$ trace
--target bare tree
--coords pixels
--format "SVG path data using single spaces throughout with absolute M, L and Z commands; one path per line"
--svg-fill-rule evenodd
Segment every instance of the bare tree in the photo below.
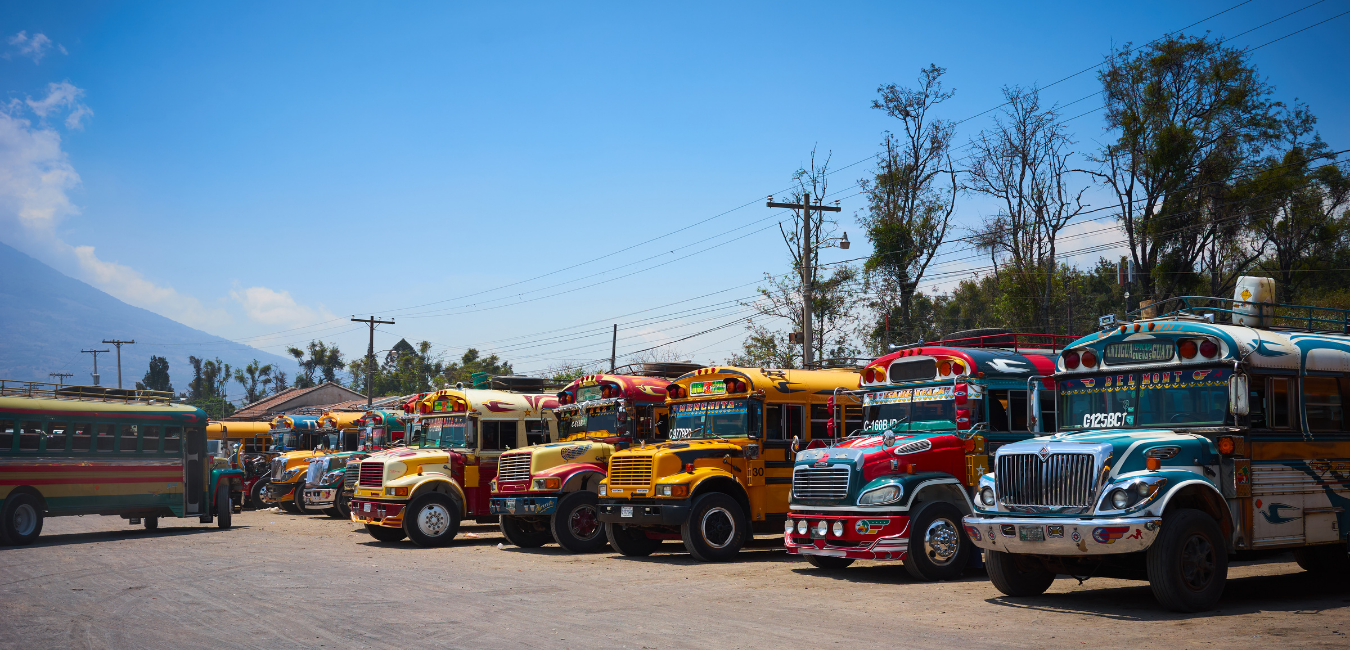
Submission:
M 892 84 L 880 86 L 872 107 L 900 120 L 900 133 L 885 132 L 874 175 L 859 182 L 868 198 L 868 209 L 861 219 L 875 250 L 864 267 L 870 281 L 875 281 L 877 290 L 874 308 L 889 313 L 898 300 L 903 336 L 911 336 L 914 330 L 912 301 L 929 265 L 947 239 L 959 183 L 949 153 L 956 125 L 931 115 L 935 108 L 953 96 L 954 91 L 943 90 L 941 79 L 946 69 L 931 65 L 921 70 L 916 88 L 903 88 Z
M 1056 108 L 1041 108 L 1038 92 L 1015 87 L 1003 87 L 1006 104 L 1003 115 L 995 118 L 993 130 L 982 132 L 971 141 L 973 162 L 965 188 L 991 197 L 999 202 L 999 212 L 974 233 L 976 246 L 990 251 L 991 257 L 1001 255 L 1007 260 L 1013 274 L 1011 284 L 1031 295 L 1039 294 L 1038 319 L 1045 332 L 1051 328 L 1051 305 L 1057 268 L 1056 245 L 1059 232 L 1086 208 L 1082 198 L 1089 182 L 1075 183 L 1074 178 L 1081 175 L 1070 167 L 1072 141 Z

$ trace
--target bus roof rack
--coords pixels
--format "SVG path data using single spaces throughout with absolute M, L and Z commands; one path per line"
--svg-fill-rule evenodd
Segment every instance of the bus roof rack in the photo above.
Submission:
M 1057 352 L 1079 338 L 1077 335 L 1028 333 L 999 328 L 981 328 L 950 333 L 939 340 L 916 343 L 894 347 L 892 351 L 917 347 L 930 346 L 956 347 L 1010 350 L 1016 352 Z
M 839 369 L 843 368 L 856 369 L 863 368 L 874 359 L 844 357 L 822 359 L 809 364 L 806 369 Z
M 492 389 L 514 392 L 547 392 L 551 389 L 559 389 L 563 385 L 549 378 L 520 375 L 502 375 L 489 378 L 488 386 Z
M 94 385 L 64 385 L 41 382 L 6 380 L 0 380 L 0 396 L 114 402 L 160 404 L 168 404 L 175 398 L 171 392 L 146 390 L 113 388 Z
M 676 378 L 685 374 L 704 367 L 702 364 L 687 361 L 683 362 L 662 362 L 634 363 L 619 367 L 609 374 L 665 378 Z
M 1198 318 L 1222 324 L 1233 324 L 1235 315 L 1256 320 L 1268 320 L 1271 324 L 1262 328 L 1273 330 L 1350 334 L 1350 309 L 1345 309 L 1283 303 L 1248 302 L 1235 299 L 1201 296 L 1179 296 L 1165 299 L 1126 313 L 1135 320 L 1152 320 L 1186 318 Z

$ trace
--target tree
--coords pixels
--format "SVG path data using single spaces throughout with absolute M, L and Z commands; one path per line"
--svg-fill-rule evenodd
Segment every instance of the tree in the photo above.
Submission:
M 152 355 L 147 372 L 142 381 L 136 383 L 136 389 L 141 390 L 163 391 L 173 393 L 174 389 L 170 382 L 169 365 L 166 358 Z
M 931 65 L 920 70 L 918 88 L 911 89 L 889 84 L 878 88 L 879 97 L 872 106 L 901 121 L 901 134 L 885 132 L 874 175 L 858 181 L 869 201 L 867 211 L 861 219 L 874 250 L 863 268 L 876 294 L 871 308 L 879 314 L 891 312 L 891 306 L 899 303 L 900 335 L 907 340 L 914 335 L 912 301 L 929 265 L 948 236 L 958 188 L 955 170 L 949 155 L 955 124 L 932 116 L 935 108 L 952 97 L 955 91 L 945 91 L 940 80 L 946 69 Z
M 245 403 L 250 404 L 258 401 L 266 395 L 268 386 L 273 380 L 271 376 L 272 368 L 270 364 L 262 365 L 256 358 L 243 369 L 235 369 L 234 378 L 245 390 Z
M 295 358 L 300 367 L 300 371 L 295 378 L 294 387 L 299 388 L 309 388 L 324 382 L 336 382 L 336 372 L 344 367 L 343 355 L 336 344 L 330 346 L 321 341 L 312 341 L 307 344 L 307 349 L 303 350 L 293 347 L 287 349 L 288 354 Z
M 990 197 L 998 201 L 998 212 L 979 229 L 973 237 L 977 247 L 989 250 L 993 258 L 995 277 L 1020 295 L 1036 299 L 1035 311 L 1020 309 L 1020 313 L 1036 315 L 1040 331 L 1050 333 L 1057 271 L 1056 244 L 1060 231 L 1086 208 L 1082 199 L 1088 183 L 1071 186 L 1075 174 L 1070 165 L 1072 142 L 1057 110 L 1053 107 L 1042 110 L 1037 91 L 1005 86 L 1002 91 L 1006 102 L 1003 115 L 996 117 L 993 130 L 981 132 L 971 143 L 973 161 L 964 188 Z M 999 255 L 1006 261 L 1005 270 L 1012 277 L 1002 277 L 998 263 Z
M 1175 294 L 1177 289 L 1198 280 L 1196 265 L 1208 251 L 1213 258 L 1233 252 L 1233 238 L 1241 236 L 1241 229 L 1224 227 L 1231 224 L 1230 214 L 1215 208 L 1232 204 L 1234 187 L 1228 180 L 1236 173 L 1247 171 L 1276 133 L 1276 103 L 1271 100 L 1272 87 L 1261 78 L 1243 50 L 1223 46 L 1221 40 L 1180 35 L 1167 37 L 1135 51 L 1129 43 L 1110 54 L 1100 77 L 1105 97 L 1107 127 L 1113 137 L 1093 159 L 1101 168 L 1092 172 L 1114 196 L 1133 260 L 1143 276 L 1144 292 L 1158 300 Z M 1246 267 L 1258 254 L 1228 261 L 1228 267 Z
M 288 382 L 288 376 L 286 372 L 278 370 L 274 370 L 272 377 L 272 384 L 273 394 L 279 394 L 290 389 Z
M 472 381 L 471 377 L 474 372 L 482 372 L 491 375 L 510 375 L 514 373 L 510 363 L 500 359 L 494 354 L 483 358 L 477 348 L 470 348 L 462 356 L 459 362 L 452 362 L 445 365 L 442 374 L 449 385 L 461 382 L 467 386 L 471 385 Z
M 225 363 L 218 358 L 210 360 L 189 356 L 189 362 L 193 367 L 193 378 L 189 391 L 186 395 L 187 403 L 204 409 L 210 417 L 225 417 L 233 413 L 237 408 L 228 400 L 226 388 L 232 376 L 229 364 Z

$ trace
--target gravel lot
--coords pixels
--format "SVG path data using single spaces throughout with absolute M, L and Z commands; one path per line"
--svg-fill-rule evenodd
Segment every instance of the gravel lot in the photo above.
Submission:
M 1268 562 L 1233 567 L 1220 611 L 1184 617 L 1160 610 L 1143 582 L 1060 579 L 1046 596 L 1024 599 L 1003 598 L 978 571 L 955 583 L 914 583 L 901 566 L 863 561 L 837 574 L 821 572 L 775 548 L 780 539 L 762 538 L 735 563 L 702 564 L 674 551 L 636 560 L 607 553 L 576 557 L 551 546 L 533 550 L 501 549 L 495 526 L 468 524 L 453 547 L 423 550 L 407 542 L 378 544 L 351 522 L 275 512 L 245 512 L 229 531 L 187 520 L 164 520 L 153 534 L 111 516 L 48 519 L 42 537 L 30 547 L 0 547 L 0 648 L 457 648 L 663 648 L 806 647 L 1004 648 L 1091 647 L 1347 647 L 1350 643 L 1350 588 L 1302 572 L 1287 554 Z

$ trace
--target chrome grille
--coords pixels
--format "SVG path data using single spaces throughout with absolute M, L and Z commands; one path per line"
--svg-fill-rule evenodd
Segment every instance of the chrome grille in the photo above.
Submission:
M 364 461 L 360 464 L 359 473 L 359 485 L 362 487 L 373 487 L 377 488 L 382 486 L 383 468 L 384 462 L 379 462 Z
M 1002 503 L 1009 506 L 1067 507 L 1088 507 L 1092 505 L 1094 470 L 1094 458 L 1091 454 L 1075 453 L 1051 453 L 1043 460 L 1038 454 L 1007 454 L 998 456 L 995 477 L 997 494 Z
M 850 464 L 837 464 L 822 467 L 808 466 L 797 466 L 794 471 L 792 486 L 794 499 L 842 499 L 847 497 L 851 472 Z
M 499 461 L 497 478 L 499 482 L 510 481 L 520 481 L 530 479 L 532 452 L 522 452 L 524 453 L 506 454 L 500 457 Z
M 359 469 L 361 464 L 359 461 L 350 463 L 346 466 L 344 476 L 344 490 L 349 490 L 354 489 L 358 481 L 359 473 Z
M 608 485 L 613 486 L 647 486 L 651 484 L 653 457 L 645 454 L 640 456 L 613 456 L 609 462 Z
M 327 457 L 319 457 L 319 458 L 310 459 L 306 476 L 306 481 L 307 485 L 319 485 L 327 471 L 331 459 Z
M 285 458 L 278 456 L 271 461 L 271 481 L 280 481 L 283 474 L 286 468 L 286 462 Z

